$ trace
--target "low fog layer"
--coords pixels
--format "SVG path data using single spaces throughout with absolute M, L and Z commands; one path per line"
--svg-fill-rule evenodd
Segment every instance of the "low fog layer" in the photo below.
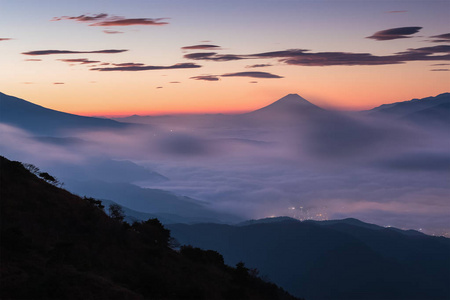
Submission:
M 244 115 L 200 115 L 188 116 L 130 117 L 118 121 L 142 124 L 123 128 L 68 128 L 53 135 L 36 134 L 9 124 L 0 124 L 0 153 L 11 159 L 33 164 L 54 175 L 66 184 L 66 188 L 76 193 L 111 200 L 132 209 L 148 213 L 186 214 L 192 220 L 234 222 L 245 219 L 272 216 L 289 216 L 301 219 L 314 219 L 319 220 L 351 217 L 385 226 L 393 226 L 406 229 L 417 229 L 429 234 L 448 235 L 450 231 L 450 144 L 449 124 L 445 117 L 440 119 L 427 107 L 404 111 L 386 111 L 389 107 L 366 112 L 348 113 L 327 111 L 317 107 L 296 95 L 290 95 L 268 107 Z M 438 113 L 448 117 L 448 107 L 433 107 Z M 122 193 L 106 192 L 120 183 Z M 163 191 L 169 191 L 167 199 L 156 199 Z M 448 93 L 442 101 L 448 105 Z

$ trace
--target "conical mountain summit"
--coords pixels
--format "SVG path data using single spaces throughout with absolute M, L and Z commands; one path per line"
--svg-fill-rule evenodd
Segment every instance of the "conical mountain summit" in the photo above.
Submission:
M 251 115 L 261 115 L 284 116 L 286 117 L 294 115 L 309 115 L 324 112 L 325 110 L 313 104 L 297 94 L 288 94 L 280 99 L 264 107 L 249 113 Z

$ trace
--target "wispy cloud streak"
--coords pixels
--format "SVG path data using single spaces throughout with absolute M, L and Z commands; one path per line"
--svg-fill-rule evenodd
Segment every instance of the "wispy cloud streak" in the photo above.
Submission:
M 155 70 L 178 69 L 182 69 L 199 68 L 202 66 L 192 63 L 179 63 L 174 65 L 168 66 L 156 66 L 132 63 L 125 63 L 127 64 L 117 66 L 117 63 L 114 67 L 94 68 L 93 68 L 89 70 L 98 71 L 140 71 Z
M 433 36 L 430 37 L 434 39 L 430 41 L 432 42 L 439 43 L 447 42 L 446 43 L 450 42 L 450 33 L 446 33 L 446 34 L 437 35 Z
M 217 45 L 203 44 L 202 44 L 200 45 L 187 46 L 180 48 L 183 50 L 219 50 L 220 48 L 221 47 Z
M 417 27 L 405 27 L 395 28 L 379 31 L 368 37 L 366 38 L 374 39 L 378 41 L 382 41 L 389 40 L 405 38 L 410 38 L 409 34 L 410 35 L 417 33 L 423 27 L 419 27 L 415 26 Z
M 57 59 L 60 61 L 68 63 L 72 63 L 89 64 L 98 63 L 101 61 L 95 61 L 84 58 L 79 58 L 81 59 Z
M 284 78 L 281 76 L 265 72 L 238 72 L 236 73 L 229 73 L 221 75 L 223 77 L 242 77 L 261 78 Z
M 63 50 L 41 50 L 24 52 L 21 54 L 28 55 L 37 56 L 41 55 L 45 55 L 66 54 L 113 54 L 122 53 L 127 51 L 129 50 L 106 49 L 108 50 L 83 51 L 79 51 Z
M 166 25 L 170 23 L 163 21 L 168 18 L 128 18 L 117 16 L 111 16 L 105 13 L 99 13 L 101 14 L 87 15 L 82 15 L 73 17 L 69 16 L 56 17 L 51 20 L 53 21 L 70 20 L 74 20 L 78 22 L 87 23 L 92 23 L 88 26 L 101 26 L 105 27 L 114 26 L 121 26 L 144 25 L 157 25 L 155 26 Z M 106 32 L 109 33 L 120 33 L 118 32 Z

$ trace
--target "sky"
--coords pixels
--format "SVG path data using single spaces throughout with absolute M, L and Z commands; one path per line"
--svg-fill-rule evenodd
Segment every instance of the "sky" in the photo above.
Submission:
M 237 113 L 260 108 L 290 93 L 297 93 L 320 107 L 344 110 L 368 109 L 383 104 L 436 95 L 448 91 L 450 81 L 449 64 L 450 1 L 264 1 L 218 1 L 88 0 L 68 1 L 0 0 L 0 91 L 52 109 L 84 115 L 150 115 L 184 113 Z

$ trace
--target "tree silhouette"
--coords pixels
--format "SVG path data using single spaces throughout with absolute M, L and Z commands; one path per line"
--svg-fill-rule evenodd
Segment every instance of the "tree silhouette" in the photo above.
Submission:
M 123 209 L 120 205 L 116 204 L 111 204 L 108 209 L 110 217 L 115 220 L 122 222 L 123 222 L 124 218 L 125 218 L 125 214 Z
M 132 227 L 135 231 L 140 233 L 142 239 L 143 239 L 149 243 L 152 244 L 164 247 L 168 247 L 171 238 L 170 231 L 163 226 L 158 219 L 154 218 L 155 219 L 148 219 L 147 221 L 135 222 L 132 225 Z

